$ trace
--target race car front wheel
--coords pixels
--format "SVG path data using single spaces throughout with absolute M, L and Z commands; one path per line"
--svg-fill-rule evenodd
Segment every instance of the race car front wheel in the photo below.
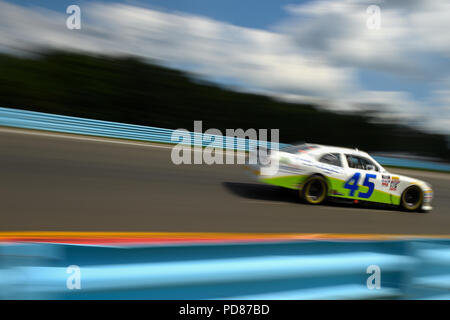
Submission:
M 321 176 L 311 176 L 305 183 L 301 191 L 301 196 L 307 203 L 312 204 L 319 204 L 324 202 L 326 198 L 327 194 L 327 184 L 325 179 Z
M 401 199 L 401 205 L 405 210 L 409 211 L 413 211 L 418 209 L 421 207 L 423 200 L 423 193 L 420 187 L 419 187 L 415 185 L 408 187 L 403 193 Z

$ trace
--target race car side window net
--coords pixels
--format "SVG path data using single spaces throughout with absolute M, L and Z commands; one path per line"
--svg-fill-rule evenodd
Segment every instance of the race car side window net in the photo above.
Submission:
M 368 159 L 362 157 L 351 155 L 345 154 L 349 168 L 368 170 L 373 167 L 375 171 L 379 171 L 379 168 L 373 162 Z

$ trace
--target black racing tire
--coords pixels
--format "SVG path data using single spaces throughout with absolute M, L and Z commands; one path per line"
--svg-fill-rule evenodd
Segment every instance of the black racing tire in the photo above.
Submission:
M 422 189 L 418 186 L 416 185 L 412 185 L 405 189 L 401 197 L 401 206 L 404 210 L 409 211 L 420 211 L 423 201 L 423 193 Z
M 328 189 L 327 182 L 324 177 L 319 175 L 315 175 L 308 178 L 304 184 L 302 189 L 300 193 L 301 198 L 308 204 L 317 205 L 322 204 L 326 200 L 328 193 Z

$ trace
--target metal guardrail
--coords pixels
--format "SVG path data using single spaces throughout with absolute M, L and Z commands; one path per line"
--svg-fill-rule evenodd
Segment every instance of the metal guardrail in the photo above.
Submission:
M 390 166 L 410 168 L 423 169 L 427 170 L 444 171 L 450 172 L 450 165 L 442 163 L 427 161 L 408 159 L 398 158 L 379 156 L 373 156 L 378 162 L 386 166 Z
M 0 126 L 4 126 L 29 129 L 43 130 L 57 132 L 116 138 L 128 139 L 141 141 L 176 144 L 182 141 L 172 141 L 172 134 L 175 133 L 182 135 L 184 131 L 161 128 L 136 125 L 59 115 L 38 112 L 0 107 Z M 200 133 L 190 132 L 190 145 L 206 146 L 210 145 L 214 147 L 229 149 L 246 151 L 255 146 L 260 146 L 269 148 L 273 147 L 270 142 L 232 137 L 227 137 Z M 450 172 L 450 165 L 439 163 L 424 161 L 393 158 L 392 157 L 373 157 L 382 164 L 387 165 L 409 168 L 417 168 Z M 290 144 L 279 143 L 278 147 L 282 148 Z
M 150 142 L 154 142 L 174 144 L 181 142 L 181 139 L 174 141 L 171 136 L 174 134 L 182 135 L 186 133 L 181 130 L 177 130 L 128 124 L 115 122 L 82 118 L 15 109 L 5 108 L 0 108 L 0 125 L 4 126 L 40 130 L 105 137 L 118 138 Z M 271 147 L 271 142 L 233 137 L 227 137 L 215 135 L 194 132 L 190 132 L 190 145 L 197 146 L 205 146 L 224 147 L 225 149 L 242 150 L 248 151 L 250 147 L 256 146 Z M 281 148 L 287 144 L 279 144 Z
M 386 298 L 407 299 L 450 299 L 450 240 L 424 240 L 406 241 L 361 241 L 357 242 L 333 241 L 299 241 L 281 242 L 178 245 L 122 247 L 90 246 L 54 244 L 0 244 L 0 298 L 11 299 L 259 299 L 370 299 Z M 80 289 L 67 289 L 67 266 L 80 266 Z M 380 267 L 380 288 L 368 289 L 367 282 L 369 275 L 366 270 L 371 264 Z

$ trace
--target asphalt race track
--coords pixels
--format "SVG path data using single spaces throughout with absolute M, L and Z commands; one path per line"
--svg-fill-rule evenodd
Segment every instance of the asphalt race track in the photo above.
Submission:
M 407 213 L 395 210 L 351 206 L 344 204 L 330 204 L 319 206 L 311 206 L 298 202 L 295 192 L 254 182 L 238 165 L 174 165 L 170 160 L 170 147 L 131 143 L 122 143 L 112 140 L 58 135 L 54 134 L 44 135 L 31 132 L 2 128 L 0 132 L 0 231 L 24 231 L 31 230 L 54 231 L 162 231 L 185 232 L 267 232 L 300 233 L 357 233 L 450 235 L 450 174 L 405 170 L 392 170 L 431 182 L 435 191 L 434 210 L 430 213 Z

